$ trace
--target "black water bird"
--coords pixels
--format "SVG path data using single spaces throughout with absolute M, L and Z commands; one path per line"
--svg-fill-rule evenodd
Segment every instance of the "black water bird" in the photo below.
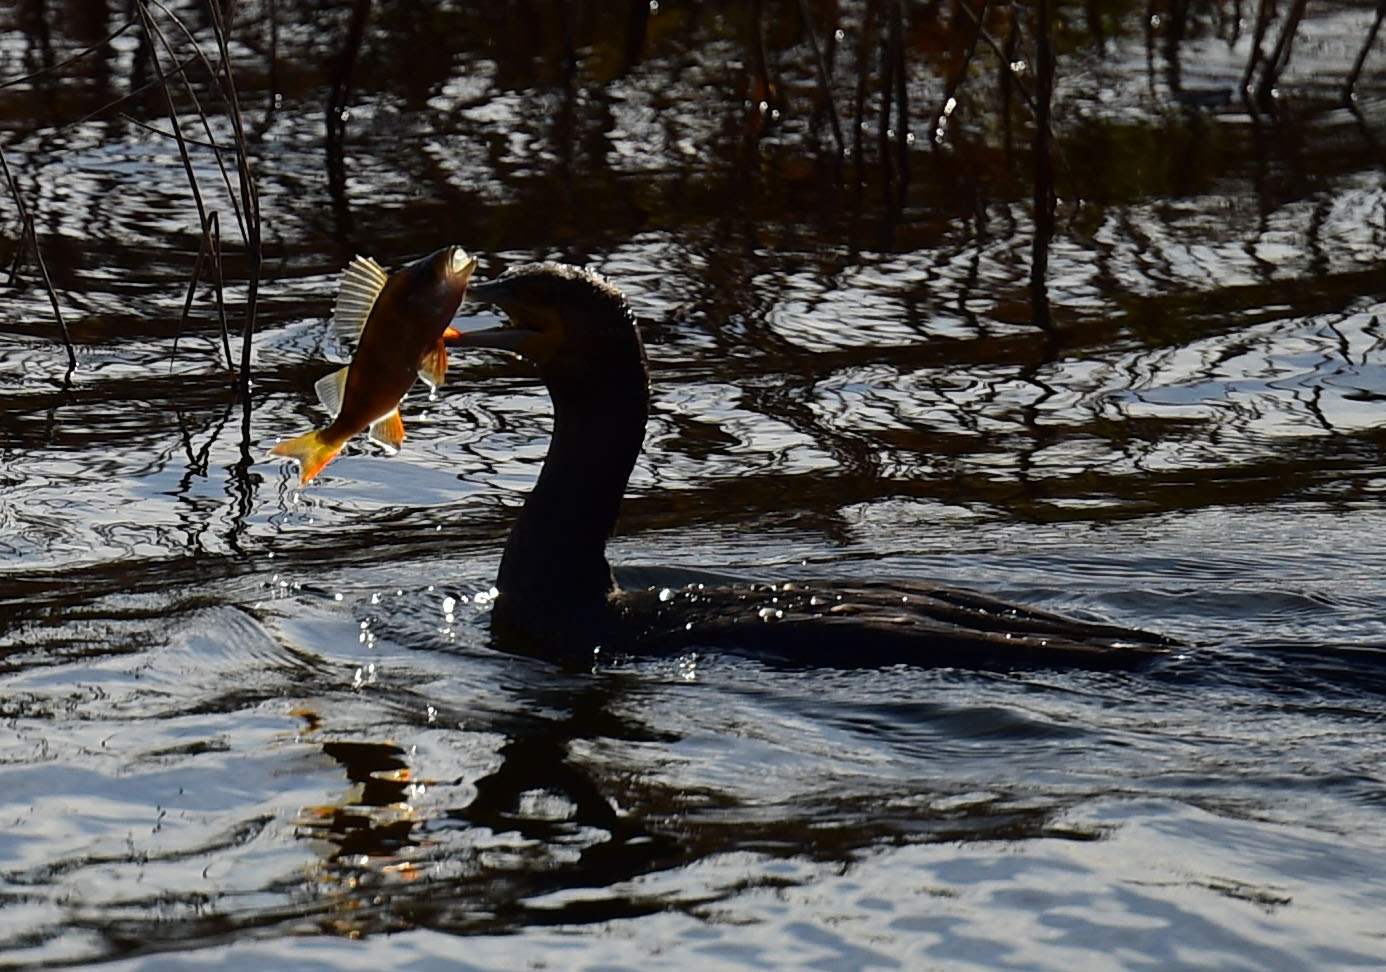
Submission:
M 851 666 L 902 663 L 983 668 L 1070 666 L 1116 668 L 1137 666 L 1168 651 L 1175 643 L 1145 632 L 1064 617 L 966 591 L 910 582 L 792 580 L 781 584 L 696 583 L 674 588 L 622 589 L 614 579 L 604 548 L 614 529 L 627 481 L 642 447 L 650 399 L 648 366 L 635 320 L 623 293 L 593 272 L 563 264 L 539 263 L 513 267 L 491 281 L 473 285 L 466 297 L 499 305 L 510 323 L 449 338 L 454 345 L 512 351 L 536 365 L 554 403 L 553 437 L 544 465 L 508 537 L 500 567 L 492 618 L 493 635 L 502 649 L 588 659 L 595 648 L 640 654 L 668 654 L 699 647 L 728 650 L 795 663 Z

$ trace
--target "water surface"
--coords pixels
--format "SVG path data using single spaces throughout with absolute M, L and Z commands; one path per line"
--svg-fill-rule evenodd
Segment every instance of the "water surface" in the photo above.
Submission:
M 1272 112 L 1251 113 L 1236 93 L 1253 28 L 1204 3 L 1152 27 L 1141 4 L 1062 8 L 1054 114 L 1057 210 L 1046 291 L 1055 328 L 1034 325 L 1031 115 L 1017 96 L 1002 109 L 998 53 L 981 43 L 936 147 L 928 144 L 969 32 L 933 7 L 907 10 L 908 179 L 879 133 L 881 17 L 874 5 L 809 3 L 824 48 L 847 151 L 839 158 L 799 4 L 765 4 L 764 39 L 774 90 L 758 105 L 745 4 L 708 2 L 625 10 L 577 4 L 508 7 L 376 5 L 353 64 L 340 145 L 325 149 L 324 107 L 347 44 L 350 12 L 289 3 L 237 8 L 232 50 L 265 233 L 249 410 L 231 387 L 212 292 L 204 285 L 178 334 L 200 224 L 168 126 L 136 29 L 55 74 L 0 89 L 0 132 L 76 345 L 70 374 L 41 280 L 26 258 L 0 317 L 0 966 L 410 968 L 759 969 L 1380 968 L 1386 961 L 1386 577 L 1382 401 L 1386 399 L 1386 100 L 1378 41 L 1350 108 L 1338 96 L 1373 18 L 1361 3 L 1311 4 Z M 1191 646 L 1141 673 L 799 669 L 703 652 L 657 661 L 600 656 L 582 672 L 497 652 L 488 642 L 487 607 L 504 535 L 548 448 L 548 397 L 523 363 L 458 353 L 442 392 L 405 400 L 406 447 L 393 458 L 357 442 L 305 491 L 291 469 L 260 461 L 272 443 L 322 420 L 310 387 L 341 355 L 326 326 L 336 274 L 355 251 L 393 266 L 455 241 L 481 254 L 483 277 L 521 260 L 553 257 L 596 267 L 630 295 L 651 357 L 655 408 L 610 556 L 642 584 L 669 566 L 771 580 L 832 576 L 931 580 L 1164 633 Z M 0 77 L 15 78 L 97 43 L 125 22 L 120 5 L 0 12 Z M 211 152 L 194 144 L 191 162 L 226 242 L 227 295 L 237 359 L 248 262 Z M 1022 86 L 1033 91 L 1034 34 L 1017 14 Z M 212 28 L 196 6 L 177 9 L 209 52 Z M 3 263 L 12 262 L 20 230 L 7 199 Z M 863 140 L 856 155 L 856 80 L 866 74 Z M 207 99 L 213 135 L 230 137 L 224 109 Z M 187 136 L 207 138 L 179 93 Z M 988 25 L 1004 44 L 1006 7 Z

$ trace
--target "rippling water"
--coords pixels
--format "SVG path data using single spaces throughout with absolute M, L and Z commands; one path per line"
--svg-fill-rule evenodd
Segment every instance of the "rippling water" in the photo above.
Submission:
M 47 78 L 0 88 L 0 141 L 27 202 L 77 350 L 70 375 L 35 266 L 23 262 L 0 319 L 0 968 L 106 961 L 109 967 L 745 969 L 1381 968 L 1386 962 L 1386 524 L 1381 403 L 1386 400 L 1386 37 L 1374 47 L 1351 111 L 1337 94 L 1373 19 L 1367 4 L 1311 3 L 1273 114 L 1254 117 L 1230 91 L 1246 63 L 1252 27 L 1211 4 L 1190 4 L 1180 44 L 1139 5 L 1063 12 L 1055 106 L 1058 212 L 1047 287 L 1056 329 L 1032 324 L 1029 113 L 998 108 L 996 52 L 980 47 L 937 149 L 925 137 L 968 32 L 932 6 L 907 11 L 911 177 L 887 176 L 876 141 L 880 91 L 870 86 L 863 155 L 838 163 L 798 4 L 765 4 L 765 39 L 775 90 L 763 114 L 750 102 L 747 5 L 706 1 L 636 8 L 378 4 L 353 67 L 338 188 L 323 143 L 323 110 L 347 35 L 348 10 L 244 5 L 231 32 L 266 235 L 251 409 L 231 389 L 211 293 L 200 287 L 187 328 L 177 333 L 199 226 L 176 147 L 157 85 L 80 122 L 151 79 L 135 30 Z M 661 584 L 696 568 L 767 580 L 831 576 L 928 579 L 1165 633 L 1191 647 L 1141 673 L 797 669 L 701 652 L 659 662 L 605 657 L 584 672 L 499 653 L 488 644 L 488 597 L 507 528 L 548 447 L 548 397 L 523 364 L 455 353 L 445 388 L 405 400 L 406 448 L 389 459 L 360 441 L 303 491 L 291 469 L 259 461 L 270 445 L 321 420 L 310 386 L 340 354 L 326 325 L 336 273 L 354 251 L 394 265 L 453 241 L 482 254 L 483 277 L 519 260 L 554 257 L 597 267 L 631 296 L 653 364 L 654 412 L 611 553 L 632 584 Z M 97 43 L 124 22 L 124 5 L 24 3 L 0 13 L 0 78 L 16 78 Z M 823 42 L 841 25 L 828 70 L 850 150 L 865 7 L 808 3 Z M 233 330 L 246 299 L 245 257 L 211 152 L 194 145 L 193 166 L 224 235 Z M 0 264 L 14 260 L 20 225 L 6 195 Z M 211 30 L 196 4 L 178 11 L 209 50 Z M 643 16 L 644 46 L 625 45 Z

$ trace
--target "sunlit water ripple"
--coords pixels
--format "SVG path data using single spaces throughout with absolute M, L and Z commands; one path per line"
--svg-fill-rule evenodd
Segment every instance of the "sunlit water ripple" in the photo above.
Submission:
M 1362 88 L 1355 115 L 1332 101 L 1372 18 L 1363 4 L 1314 4 L 1287 75 L 1281 119 L 1259 121 L 1210 94 L 1237 82 L 1251 41 L 1214 12 L 1193 12 L 1177 66 L 1161 36 L 1135 29 L 1059 53 L 1060 221 L 1048 272 L 1056 335 L 1031 323 L 1028 118 L 1015 110 L 1009 153 L 981 69 L 962 90 L 939 152 L 918 144 L 904 205 L 891 206 L 873 155 L 860 191 L 833 176 L 813 60 L 791 4 L 767 13 L 767 42 L 786 100 L 754 140 L 744 101 L 745 4 L 657 4 L 643 58 L 623 61 L 624 11 L 537 25 L 522 44 L 489 7 L 375 18 L 353 79 L 341 195 L 333 199 L 322 149 L 323 42 L 346 23 L 280 3 L 279 105 L 267 98 L 268 13 L 247 4 L 239 43 L 267 241 L 249 413 L 232 393 L 210 293 L 177 335 L 198 224 L 174 143 L 115 117 L 58 128 L 126 92 L 138 53 L 124 37 L 63 85 L 0 88 L 0 128 L 70 323 L 79 365 L 67 378 L 45 292 L 27 263 L 6 296 L 0 366 L 0 969 L 102 961 L 109 968 L 774 968 L 873 969 L 1378 968 L 1386 964 L 1386 558 L 1383 554 L 1386 183 L 1382 182 L 1383 92 Z M 610 555 L 630 584 L 671 584 L 699 569 L 763 581 L 834 576 L 930 580 L 1169 634 L 1187 646 L 1141 673 L 808 669 L 700 652 L 652 661 L 596 654 L 578 671 L 500 653 L 488 644 L 489 604 L 503 537 L 548 448 L 550 405 L 530 369 L 512 360 L 455 354 L 445 388 L 405 399 L 406 448 L 391 458 L 358 441 L 305 491 L 267 448 L 323 419 L 311 383 L 344 355 L 326 329 L 336 270 L 358 249 L 393 265 L 452 241 L 479 252 L 484 274 L 539 256 L 589 263 L 626 290 L 639 317 L 654 376 L 653 414 Z M 24 74 L 43 61 L 33 22 L 0 12 L 0 78 Z M 853 104 L 860 5 L 845 4 L 832 82 L 839 106 Z M 236 240 L 232 202 L 207 152 L 195 164 L 225 239 Z M 944 83 L 921 54 L 909 77 L 913 118 L 925 120 Z M 245 256 L 228 243 L 232 349 L 238 353 Z M 118 24 L 76 22 L 48 39 L 62 50 L 94 43 Z M 165 127 L 164 105 L 135 99 L 123 111 Z

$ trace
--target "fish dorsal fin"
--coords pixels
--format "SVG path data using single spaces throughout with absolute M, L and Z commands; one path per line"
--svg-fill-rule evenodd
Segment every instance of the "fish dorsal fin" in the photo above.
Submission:
M 391 413 L 376 420 L 370 427 L 369 438 L 373 441 L 389 450 L 392 454 L 399 450 L 406 433 L 397 407 Z
M 348 376 L 349 366 L 345 366 L 319 379 L 315 384 L 315 390 L 321 403 L 334 418 L 340 413 Z
M 448 366 L 447 351 L 446 346 L 441 338 L 436 345 L 425 353 L 419 361 L 417 370 L 419 375 L 431 388 L 435 389 L 443 383 Z
M 344 340 L 355 341 L 364 328 L 377 299 L 388 279 L 388 274 L 371 258 L 357 255 L 343 272 L 338 288 L 333 315 L 333 331 Z

